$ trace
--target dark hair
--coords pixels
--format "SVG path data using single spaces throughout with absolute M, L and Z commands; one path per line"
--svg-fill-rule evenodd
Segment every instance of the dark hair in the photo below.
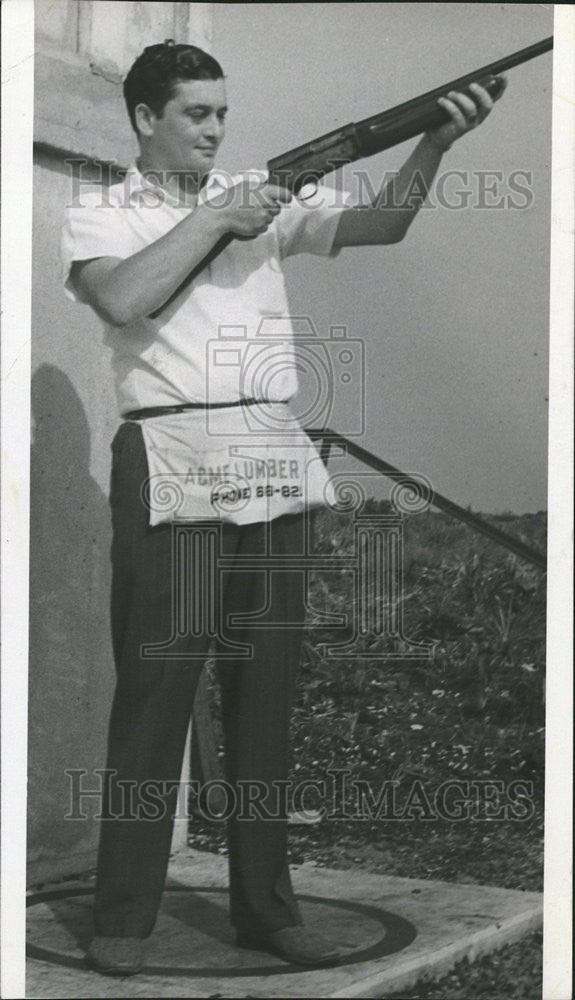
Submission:
M 214 58 L 196 46 L 185 44 L 176 44 L 171 38 L 162 43 L 148 46 L 132 65 L 125 79 L 123 87 L 125 101 L 132 126 L 136 132 L 135 109 L 138 104 L 145 103 L 157 116 L 161 116 L 166 104 L 173 96 L 175 84 L 183 80 L 215 80 L 223 78 L 224 74 L 220 65 Z

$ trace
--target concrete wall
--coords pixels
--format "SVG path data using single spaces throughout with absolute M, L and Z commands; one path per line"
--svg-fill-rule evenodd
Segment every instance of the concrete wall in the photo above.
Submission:
M 58 245 L 62 208 L 68 196 L 69 183 L 60 157 L 38 152 L 35 165 L 35 216 L 34 227 L 32 416 L 34 428 L 31 461 L 31 598 L 29 736 L 29 857 L 31 862 L 69 863 L 70 855 L 90 851 L 95 841 L 94 824 L 64 822 L 68 782 L 66 768 L 103 766 L 106 717 L 112 689 L 113 671 L 107 617 L 109 573 L 109 521 L 107 505 L 108 442 L 114 431 L 115 411 L 106 356 L 102 349 L 98 322 L 86 308 L 64 303 L 58 268 Z
M 126 164 L 136 151 L 121 95 L 121 76 L 144 46 L 171 36 L 210 48 L 210 4 L 106 2 L 102 0 L 36 0 L 37 57 L 36 66 L 32 387 L 33 426 L 31 481 L 31 561 L 28 834 L 29 878 L 32 883 L 93 865 L 97 838 L 96 822 L 67 820 L 70 781 L 65 770 L 104 767 L 106 726 L 114 680 L 108 617 L 110 523 L 108 509 L 109 447 L 118 422 L 107 349 L 102 346 L 101 325 L 88 308 L 65 300 L 59 271 L 58 248 L 64 208 L 72 193 L 69 157 L 86 157 L 83 177 L 99 179 L 101 160 Z M 85 779 L 93 788 L 94 776 Z

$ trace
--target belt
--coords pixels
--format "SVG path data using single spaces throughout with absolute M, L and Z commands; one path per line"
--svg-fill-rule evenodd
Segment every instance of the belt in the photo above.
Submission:
M 225 408 L 240 406 L 251 406 L 261 404 L 268 404 L 273 401 L 267 400 L 260 400 L 253 398 L 243 398 L 232 402 L 192 403 L 180 404 L 168 406 L 151 407 L 135 410 L 122 414 L 122 419 L 133 421 L 148 418 L 180 413 L 189 410 L 207 410 Z M 274 401 L 277 402 L 285 403 L 289 401 Z

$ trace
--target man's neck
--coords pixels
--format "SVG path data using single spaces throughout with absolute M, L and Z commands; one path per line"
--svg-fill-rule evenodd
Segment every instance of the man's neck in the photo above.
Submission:
M 136 162 L 140 172 L 150 186 L 163 188 L 170 199 L 180 204 L 194 207 L 197 203 L 199 192 L 207 179 L 207 175 L 201 177 L 197 171 L 173 171 L 150 161 L 142 152 Z

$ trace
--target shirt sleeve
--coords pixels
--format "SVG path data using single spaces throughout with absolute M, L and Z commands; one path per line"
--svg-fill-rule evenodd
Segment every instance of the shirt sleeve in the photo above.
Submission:
M 74 262 L 103 257 L 125 258 L 131 256 L 135 251 L 129 230 L 124 223 L 122 209 L 108 202 L 105 191 L 83 192 L 80 198 L 66 208 L 60 247 L 61 270 L 66 296 L 74 301 L 85 301 L 70 281 L 70 270 Z
M 349 193 L 320 185 L 315 186 L 309 195 L 305 187 L 280 214 L 277 219 L 279 245 L 281 258 L 301 253 L 308 253 L 336 257 L 341 249 L 332 246 L 342 213 L 348 206 L 351 200 Z

